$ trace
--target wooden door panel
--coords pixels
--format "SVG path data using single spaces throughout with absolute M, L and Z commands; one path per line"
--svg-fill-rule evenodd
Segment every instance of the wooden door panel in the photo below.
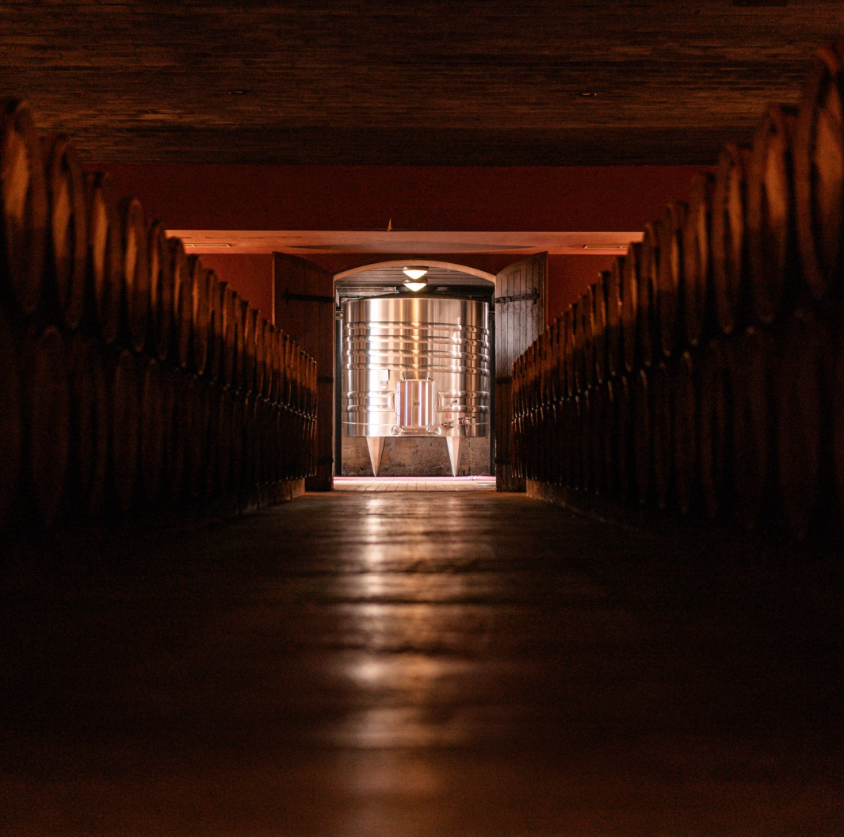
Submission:
M 274 252 L 273 268 L 275 324 L 286 332 L 306 352 L 317 361 L 318 387 L 317 431 L 317 474 L 306 481 L 306 489 L 316 491 L 331 490 L 333 481 L 334 361 L 334 312 L 333 275 L 319 266 L 298 257 Z
M 545 328 L 545 313 L 547 254 L 541 253 L 510 265 L 496 276 L 495 338 L 496 342 L 495 374 L 496 388 L 495 404 L 496 462 L 497 490 L 502 491 L 524 491 L 524 480 L 516 477 L 513 470 L 512 395 L 513 362 L 526 350 Z

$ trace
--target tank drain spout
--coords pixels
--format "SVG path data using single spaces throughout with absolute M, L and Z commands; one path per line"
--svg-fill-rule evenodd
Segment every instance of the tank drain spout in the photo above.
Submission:
M 372 467 L 373 475 L 377 477 L 379 472 L 384 445 L 385 437 L 381 436 L 367 436 L 366 439 Z

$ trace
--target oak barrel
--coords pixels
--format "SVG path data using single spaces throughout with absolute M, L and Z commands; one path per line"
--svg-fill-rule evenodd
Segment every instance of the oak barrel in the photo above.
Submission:
M 792 533 L 798 536 L 807 534 L 818 510 L 821 497 L 820 493 L 824 430 L 823 414 L 824 390 L 828 385 L 832 372 L 830 339 L 826 327 L 808 311 L 797 309 L 789 319 L 781 346 L 777 375 L 775 379 L 777 456 L 779 495 L 783 514 Z
M 651 417 L 652 435 L 652 446 L 651 450 L 654 492 L 657 506 L 665 510 L 673 499 L 674 493 L 674 403 L 674 390 L 673 369 L 663 361 L 653 368 L 651 377 L 652 383 L 652 413 Z
M 551 372 L 551 396 L 553 403 L 557 403 L 564 397 L 565 389 L 564 349 L 566 336 L 565 331 L 566 326 L 565 319 L 562 315 L 555 320 L 554 337 L 552 349 Z
M 831 431 L 833 450 L 833 461 L 837 499 L 837 505 L 839 516 L 844 517 L 844 340 L 840 333 L 837 340 L 836 351 L 829 401 L 831 413 Z
M 266 396 L 264 390 L 267 372 L 267 332 L 268 322 L 262 317 L 256 315 L 255 330 L 255 394 L 262 399 Z
M 635 496 L 639 504 L 644 506 L 650 502 L 653 492 L 652 429 L 653 422 L 651 372 L 643 367 L 633 379 L 633 457 Z
M 119 353 L 114 369 L 111 392 L 111 430 L 112 478 L 117 506 L 122 510 L 128 510 L 135 500 L 140 461 L 140 410 L 141 384 L 137 358 L 129 351 L 125 349 Z
M 188 448 L 190 435 L 192 431 L 191 423 L 193 416 L 192 406 L 189 402 L 191 377 L 178 370 L 171 370 L 165 378 L 166 408 L 165 416 L 168 426 L 169 443 L 167 447 L 167 478 L 166 493 L 171 503 L 178 504 L 185 500 L 187 493 L 188 471 Z
M 160 362 L 167 361 L 171 356 L 171 346 L 174 327 L 174 310 L 172 268 L 170 253 L 166 230 L 159 221 L 153 219 L 149 224 L 147 241 L 148 262 L 150 273 L 150 302 L 151 350 Z
M 234 387 L 236 380 L 236 370 L 238 362 L 239 328 L 240 328 L 239 319 L 237 315 L 239 310 L 239 296 L 231 287 L 222 282 L 223 286 L 223 359 L 220 378 L 225 386 Z
M 549 403 L 549 384 L 548 367 L 550 355 L 550 349 L 551 333 L 549 328 L 546 328 L 544 332 L 539 336 L 538 343 L 538 349 L 536 357 L 536 375 L 538 386 L 538 406 L 543 407 Z
M 283 478 L 282 456 L 286 441 L 279 431 L 281 410 L 278 406 L 268 401 L 267 405 L 268 415 L 268 436 L 269 440 L 267 456 L 268 462 L 269 482 L 275 482 Z
M 575 333 L 574 356 L 574 372 L 576 392 L 581 393 L 585 391 L 589 384 L 587 356 L 591 355 L 590 335 L 587 330 L 590 318 L 589 301 L 586 296 L 582 296 L 575 305 L 575 311 L 577 319 L 577 327 Z
M 557 317 L 552 321 L 547 330 L 548 337 L 547 354 L 545 365 L 545 403 L 550 406 L 555 403 L 558 397 L 558 354 L 561 318 Z
M 584 458 L 584 447 L 585 425 L 588 415 L 587 396 L 585 392 L 580 392 L 574 399 L 574 408 L 572 418 L 572 474 L 571 483 L 572 487 L 578 490 L 583 490 L 585 484 L 587 463 Z
M 277 479 L 275 471 L 276 443 L 273 430 L 274 426 L 274 413 L 275 407 L 262 397 L 259 401 L 261 412 L 261 431 L 262 435 L 261 446 L 261 459 L 260 470 L 263 487 L 263 496 L 272 502 L 273 486 Z
M 565 327 L 565 343 L 563 349 L 563 357 L 565 388 L 565 394 L 571 398 L 576 392 L 575 367 L 575 355 L 577 320 L 576 304 L 569 306 L 564 313 Z
M 244 490 L 245 406 L 245 399 L 239 394 L 235 394 L 232 400 L 232 419 L 230 443 L 231 447 L 231 482 L 232 492 L 237 501 L 239 508 L 243 508 Z
M 820 47 L 805 85 L 799 108 L 794 141 L 794 178 L 798 240 L 803 278 L 815 299 L 822 300 L 834 291 L 839 295 L 844 269 L 844 133 L 841 128 L 844 111 L 844 42 Z
M 216 382 L 219 378 L 221 372 L 223 349 L 223 289 L 214 270 L 205 270 L 206 294 L 208 300 L 209 322 L 209 335 L 208 354 L 205 371 L 206 378 L 212 382 Z
M 793 175 L 793 139 L 797 110 L 779 105 L 770 105 L 754 136 L 747 186 L 747 225 L 746 230 L 749 280 L 753 313 L 759 323 L 770 324 L 778 317 L 789 284 L 793 284 L 798 272 L 796 256 L 796 224 L 794 212 Z
M 253 393 L 243 397 L 244 409 L 244 499 L 246 506 L 255 506 L 258 501 L 258 495 L 257 488 L 260 481 L 260 477 L 258 457 L 260 452 L 258 426 L 258 403 Z
M 256 380 L 258 345 L 258 310 L 245 303 L 244 310 L 244 358 L 243 371 L 244 379 L 243 390 L 249 394 L 254 394 L 256 387 Z
M 622 337 L 624 370 L 629 373 L 633 372 L 638 366 L 640 357 L 638 345 L 639 315 L 638 307 L 639 297 L 640 272 L 642 259 L 642 244 L 638 242 L 632 242 L 628 248 L 623 267 L 622 279 Z
M 94 515 L 101 513 L 105 506 L 108 476 L 110 443 L 109 411 L 110 407 L 109 384 L 106 374 L 103 350 L 99 342 L 88 338 L 77 332 L 71 341 L 69 355 L 69 379 L 71 402 L 71 442 L 70 481 L 72 497 L 76 500 L 75 505 L 86 513 Z
M 607 371 L 609 376 L 614 377 L 622 373 L 624 367 L 622 325 L 623 275 L 625 261 L 624 257 L 616 257 L 613 261 L 606 286 Z
M 171 237 L 168 241 L 173 288 L 174 334 L 174 362 L 183 370 L 189 369 L 192 359 L 192 352 L 193 286 L 190 266 L 181 239 Z
M 278 397 L 280 368 L 279 349 L 279 345 L 275 328 L 272 324 L 267 323 L 265 336 L 266 344 L 265 349 L 267 369 L 264 386 L 264 397 L 271 403 L 277 403 Z
M 619 494 L 626 498 L 635 498 L 635 465 L 633 449 L 634 416 L 633 389 L 630 376 L 624 375 L 616 379 L 615 394 L 616 406 L 615 415 L 618 485 Z
M 139 442 L 140 460 L 140 477 L 143 499 L 148 506 L 156 506 L 161 500 L 164 488 L 166 429 L 165 431 L 166 417 L 163 377 L 160 364 L 156 359 L 150 358 L 143 361 L 141 386 Z
M 731 500 L 732 462 L 731 414 L 733 401 L 732 384 L 730 374 L 732 366 L 728 354 L 734 349 L 723 337 L 717 337 L 708 344 L 703 356 L 699 393 L 700 397 L 699 425 L 700 443 L 699 450 L 701 485 L 705 507 L 710 519 L 723 514 L 729 509 Z
M 274 380 L 274 370 L 273 366 L 274 362 L 276 343 L 274 334 L 275 328 L 269 321 L 265 321 L 264 330 L 264 335 L 265 375 L 263 389 L 263 396 L 268 402 L 272 403 L 274 399 L 274 388 L 277 384 L 277 380 Z
M 249 365 L 246 355 L 247 334 L 249 303 L 242 298 L 238 297 L 235 311 L 235 315 L 238 321 L 238 327 L 236 335 L 235 387 L 245 395 L 248 391 L 247 370 Z
M 206 406 L 207 414 L 205 453 L 205 468 L 204 473 L 205 481 L 204 496 L 208 498 L 217 498 L 221 492 L 220 465 L 221 445 L 227 442 L 220 437 L 221 402 L 223 397 L 223 391 L 217 386 L 210 386 L 208 389 Z
M 604 427 L 604 387 L 598 384 L 591 392 L 591 411 L 588 430 L 590 443 L 588 452 L 590 461 L 591 479 L 591 488 L 593 493 L 600 495 L 605 493 L 607 488 L 605 470 L 603 431 Z
M 548 342 L 549 334 L 547 328 L 539 336 L 536 341 L 533 359 L 533 368 L 532 375 L 535 382 L 534 404 L 537 409 L 544 407 L 548 402 L 548 377 L 546 373 L 546 366 L 548 359 Z M 306 382 L 306 390 L 309 388 Z
M 276 403 L 290 409 L 290 376 L 289 371 L 291 344 L 290 337 L 282 330 L 278 328 L 275 332 L 277 369 Z
M 230 390 L 220 390 L 219 411 L 216 424 L 219 440 L 217 445 L 218 455 L 217 462 L 219 491 L 225 495 L 231 493 L 232 467 L 233 395 Z
M 637 316 L 638 320 L 638 348 L 640 361 L 643 366 L 649 367 L 657 361 L 660 353 L 657 330 L 657 299 L 660 265 L 662 257 L 663 223 L 662 219 L 657 219 L 645 225 L 642 244 L 640 272 L 638 286 Z
M 688 208 L 686 203 L 679 201 L 668 204 L 662 221 L 660 249 L 661 253 L 657 274 L 656 305 L 656 322 L 661 354 L 667 358 L 672 357 L 684 340 L 680 332 L 683 304 L 683 234 Z
M 93 304 L 90 312 L 100 334 L 106 344 L 113 344 L 118 336 L 120 327 L 123 283 L 122 279 L 123 267 L 122 262 L 121 225 L 110 176 L 102 171 L 86 175 L 86 184 L 89 288 L 92 294 Z
M 699 489 L 699 401 L 696 360 L 689 351 L 685 351 L 678 359 L 673 378 L 674 449 L 673 455 L 677 506 L 683 514 L 689 513 L 697 501 Z
M 122 297 L 123 319 L 130 346 L 137 352 L 141 352 L 145 348 L 150 324 L 151 280 L 148 253 L 148 239 L 146 222 L 143 208 L 136 198 L 126 198 L 121 201 L 119 209 L 121 220 L 122 242 L 122 274 L 123 290 Z
M 560 466 L 560 483 L 565 486 L 572 486 L 573 460 L 573 443 L 574 422 L 573 415 L 575 406 L 573 398 L 567 398 L 560 403 L 559 417 L 558 446 L 558 455 Z
M 282 370 L 281 387 L 283 394 L 282 402 L 292 414 L 297 411 L 296 357 L 298 352 L 298 346 L 290 336 L 282 332 L 281 344 Z M 506 415 L 510 415 L 512 411 L 512 389 L 508 388 L 507 394 L 508 400 Z
M 50 326 L 42 332 L 28 335 L 25 339 L 25 356 L 23 382 L 28 486 L 38 518 L 46 525 L 51 525 L 60 514 L 65 498 L 70 458 L 71 406 L 67 352 L 64 339 L 56 327 Z
M 683 228 L 682 315 L 682 331 L 687 345 L 697 347 L 709 334 L 709 325 L 713 318 L 711 232 L 712 204 L 716 178 L 709 174 L 699 174 L 693 179 L 688 202 L 688 208 Z
M 608 495 L 615 495 L 618 491 L 618 438 L 616 429 L 617 425 L 617 391 L 619 387 L 619 382 L 616 378 L 605 382 L 601 390 L 602 403 L 600 436 L 602 444 L 600 455 L 603 461 L 603 471 L 604 487 Z
M 200 376 L 205 375 L 209 354 L 209 346 L 211 342 L 211 301 L 208 294 L 209 290 L 208 276 L 199 256 L 191 255 L 188 259 L 188 269 L 190 277 L 191 315 L 192 328 L 191 349 L 191 368 Z
M 746 238 L 745 234 L 747 182 L 751 151 L 749 146 L 729 142 L 721 149 L 712 201 L 711 238 L 713 295 L 716 320 L 721 332 L 730 335 L 742 321 L 748 290 Z
M 23 452 L 24 418 L 22 411 L 22 397 L 18 341 L 11 322 L 0 305 L 0 397 L 0 475 L 0 531 L 5 526 L 14 507 L 18 502 Z
M 180 436 L 179 417 L 177 416 L 178 384 L 182 374 L 168 365 L 162 363 L 160 368 L 161 372 L 161 384 L 163 427 L 164 468 L 162 475 L 162 503 L 173 505 L 177 500 L 177 493 L 173 486 L 181 485 L 178 470 L 180 464 L 177 452 L 180 442 Z M 180 465 L 183 467 L 183 458 Z
M 14 300 L 24 313 L 32 314 L 40 302 L 47 235 L 48 215 L 48 203 L 41 149 L 28 104 L 18 99 L 0 99 L 0 221 L 0 296 Z
M 550 424 L 549 453 L 549 461 L 550 483 L 558 485 L 562 484 L 563 473 L 561 435 L 562 431 L 561 426 L 563 411 L 563 401 L 557 401 L 551 408 Z
M 275 405 L 276 425 L 277 429 L 275 434 L 279 444 L 278 453 L 278 468 L 281 479 L 290 479 L 292 476 L 292 459 L 291 450 L 294 445 L 294 442 L 290 434 L 290 420 L 291 414 L 280 405 Z
M 187 448 L 187 486 L 189 497 L 193 500 L 201 499 L 206 485 L 205 474 L 207 463 L 206 451 L 208 424 L 207 396 L 208 384 L 201 378 L 189 375 L 186 384 L 186 406 L 189 413 L 186 438 Z
M 81 322 L 84 311 L 87 263 L 87 219 L 84 175 L 74 147 L 65 136 L 56 136 L 45 146 L 45 167 L 47 191 L 49 202 L 49 234 L 47 238 L 47 272 L 52 293 L 65 324 L 73 330 Z
M 753 325 L 742 333 L 732 354 L 733 397 L 732 428 L 734 455 L 734 514 L 738 523 L 746 529 L 752 529 L 759 523 L 771 494 L 771 486 L 774 416 L 773 400 L 771 396 L 771 378 L 776 370 L 775 342 L 768 332 Z
M 607 321 L 607 291 L 610 280 L 610 271 L 602 271 L 599 275 L 599 280 L 593 285 L 592 312 L 592 331 L 594 378 L 595 383 L 603 383 L 608 374 Z

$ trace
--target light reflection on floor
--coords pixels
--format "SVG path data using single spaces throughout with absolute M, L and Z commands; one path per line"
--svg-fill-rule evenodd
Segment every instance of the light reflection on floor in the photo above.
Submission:
M 373 492 L 467 492 L 494 492 L 496 485 L 494 476 L 445 477 L 378 477 L 344 476 L 334 478 L 334 489 L 340 491 Z
M 31 568 L 0 576 L 0 655 L 4 662 L 4 712 L 0 714 L 0 834 L 41 837 L 136 834 L 140 837 L 439 837 L 455 835 L 478 837 L 653 837 L 843 835 L 840 697 L 841 598 L 828 580 L 840 578 L 838 556 L 795 563 L 767 557 L 763 572 L 742 553 L 712 556 L 696 544 L 675 548 L 649 532 L 614 527 L 514 494 L 324 493 L 227 523 L 156 537 L 144 549 L 113 537 L 95 550 L 86 531 L 37 549 Z

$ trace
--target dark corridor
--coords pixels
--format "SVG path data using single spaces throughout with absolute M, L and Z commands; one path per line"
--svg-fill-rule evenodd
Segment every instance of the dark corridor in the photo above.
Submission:
M 6 701 L 1 723 L 3 835 L 190 835 L 194 837 L 261 835 L 578 835 L 627 837 L 844 834 L 840 656 L 842 637 L 841 602 L 830 592 L 841 565 L 816 555 L 787 561 L 772 548 L 747 561 L 740 545 L 711 547 L 695 537 L 684 547 L 665 533 L 650 535 L 592 521 L 520 494 L 314 495 L 233 521 L 169 533 L 82 531 L 23 546 L 3 577 L 2 635 Z

